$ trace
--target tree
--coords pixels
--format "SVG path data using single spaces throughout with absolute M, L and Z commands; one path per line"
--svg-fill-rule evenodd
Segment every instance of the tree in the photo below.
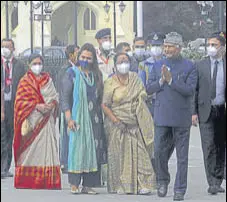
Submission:
M 214 23 L 212 24 L 208 24 L 201 14 L 200 6 L 194 1 L 143 1 L 144 25 L 144 36 L 146 37 L 152 32 L 156 31 L 160 31 L 166 34 L 167 32 L 175 31 L 182 34 L 184 41 L 189 41 L 194 40 L 197 38 L 205 38 L 213 32 L 218 31 L 218 7 L 217 2 L 214 2 L 214 6 L 211 13 L 210 12 L 210 17 Z M 224 18 L 224 28 L 226 28 L 226 18 Z

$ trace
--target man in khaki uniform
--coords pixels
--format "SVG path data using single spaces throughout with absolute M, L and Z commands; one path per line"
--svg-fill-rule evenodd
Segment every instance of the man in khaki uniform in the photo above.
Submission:
M 103 74 L 103 80 L 105 81 L 114 71 L 114 66 L 113 59 L 114 53 L 112 48 L 111 47 L 111 29 L 109 28 L 105 28 L 100 30 L 96 33 L 95 39 L 96 38 L 99 45 L 99 46 L 96 50 L 97 57 L 98 61 L 99 67 Z
M 105 28 L 100 30 L 96 33 L 95 39 L 96 38 L 99 45 L 99 46 L 100 47 L 96 48 L 96 52 L 99 68 L 101 71 L 103 75 L 103 82 L 111 75 L 114 73 L 114 66 L 113 57 L 115 53 L 114 52 L 111 46 L 111 29 L 109 28 Z M 107 184 L 107 164 L 105 164 L 101 166 L 101 180 L 100 178 L 102 186 Z

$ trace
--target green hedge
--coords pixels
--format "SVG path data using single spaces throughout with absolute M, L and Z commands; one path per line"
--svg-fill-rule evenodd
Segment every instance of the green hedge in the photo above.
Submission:
M 195 50 L 188 49 L 184 49 L 183 51 L 182 49 L 181 55 L 185 58 L 189 59 L 193 61 L 200 60 L 204 57 L 205 57 L 205 54 L 199 52 Z

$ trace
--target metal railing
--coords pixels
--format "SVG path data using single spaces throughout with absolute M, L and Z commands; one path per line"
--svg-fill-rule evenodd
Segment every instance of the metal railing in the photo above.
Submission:
M 60 57 L 48 56 L 44 56 L 44 71 L 49 73 L 53 81 L 56 88 L 57 76 L 59 71 L 61 67 L 62 67 L 67 64 L 68 59 L 67 61 L 66 57 Z M 28 57 L 16 57 L 23 62 L 27 70 L 28 68 Z

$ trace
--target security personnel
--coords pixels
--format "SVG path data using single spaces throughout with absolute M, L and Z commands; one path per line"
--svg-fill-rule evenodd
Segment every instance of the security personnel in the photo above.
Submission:
M 114 65 L 113 60 L 114 52 L 111 46 L 112 46 L 111 42 L 111 29 L 109 28 L 105 28 L 100 30 L 96 33 L 95 39 L 96 38 L 99 45 L 99 46 L 96 50 L 97 60 L 98 58 L 98 63 L 99 67 L 103 74 L 103 80 L 105 81 L 114 71 Z
M 155 62 L 159 60 L 164 58 L 163 53 L 163 45 L 165 37 L 165 34 L 158 32 L 154 32 L 150 34 L 147 39 L 147 51 L 150 56 L 151 54 L 151 57 L 150 57 L 145 61 L 143 70 L 140 69 L 138 73 L 143 82 L 145 86 L 147 85 L 148 77 L 148 75 L 151 71 L 153 67 Z M 147 103 L 149 108 L 153 118 L 154 116 L 154 110 L 155 94 L 149 96 L 148 103 Z

